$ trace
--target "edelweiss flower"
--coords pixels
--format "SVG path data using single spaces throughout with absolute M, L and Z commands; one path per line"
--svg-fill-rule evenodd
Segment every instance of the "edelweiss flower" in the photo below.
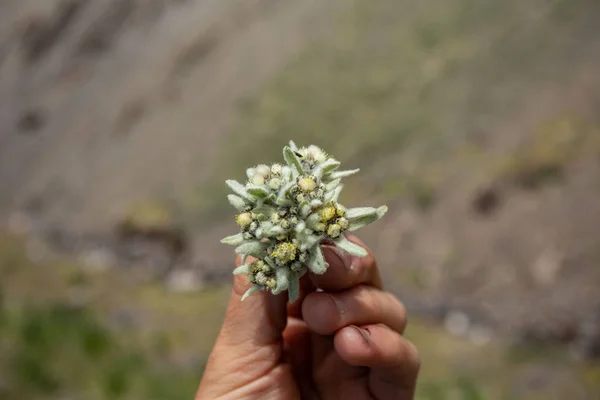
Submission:
M 243 255 L 243 265 L 234 270 L 234 274 L 246 274 L 251 287 L 241 299 L 243 300 L 260 289 L 275 294 L 288 290 L 289 300 L 292 304 L 299 296 L 299 279 L 309 270 L 316 274 L 323 274 L 328 267 L 320 247 L 322 240 L 328 240 L 344 251 L 356 256 L 367 256 L 366 250 L 346 239 L 345 233 L 356 230 L 380 219 L 387 211 L 387 207 L 364 207 L 347 209 L 337 202 L 342 189 L 341 179 L 354 174 L 360 170 L 337 171 L 341 164 L 315 145 L 299 148 L 292 142 L 282 150 L 286 165 L 274 164 L 270 166 L 262 164 L 246 171 L 248 179 L 246 185 L 230 179 L 226 183 L 234 193 L 228 196 L 229 203 L 239 211 L 235 219 L 241 231 L 222 240 L 226 244 L 237 245 L 236 253 Z M 249 263 L 245 262 L 250 255 L 258 260 Z

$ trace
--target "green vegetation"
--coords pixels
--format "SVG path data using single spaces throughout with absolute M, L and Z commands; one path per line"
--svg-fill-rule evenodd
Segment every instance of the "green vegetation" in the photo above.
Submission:
M 63 398 L 108 399 L 191 399 L 202 373 L 204 363 L 220 325 L 228 292 L 225 288 L 209 288 L 201 293 L 186 295 L 170 294 L 159 288 L 137 281 L 125 271 L 94 273 L 88 272 L 72 260 L 58 259 L 40 265 L 32 263 L 26 258 L 26 250 L 19 239 L 0 234 L 0 399 L 38 400 Z M 148 314 L 147 322 L 141 318 Z
M 24 308 L 16 312 L 3 311 L 2 337 L 0 352 L 3 356 L 0 365 L 4 385 L 0 390 L 0 399 L 39 399 L 64 398 L 73 396 L 91 399 L 190 399 L 201 375 L 201 365 L 194 368 L 172 367 L 165 371 L 151 350 L 130 344 L 125 344 L 118 334 L 112 332 L 100 323 L 90 310 L 71 306 L 59 302 L 42 306 Z
M 448 174 L 450 162 L 462 161 L 460 148 L 479 132 L 486 132 L 514 117 L 528 103 L 529 89 L 547 80 L 568 80 L 570 68 L 584 55 L 573 40 L 590 22 L 585 16 L 598 6 L 589 0 L 543 2 L 454 0 L 431 0 L 416 2 L 400 2 L 392 0 L 356 1 L 336 20 L 331 35 L 306 51 L 278 76 L 239 103 L 240 117 L 227 139 L 213 181 L 203 183 L 186 204 L 200 215 L 197 220 L 218 222 L 230 211 L 221 200 L 227 192 L 223 181 L 228 178 L 244 179 L 245 168 L 256 163 L 280 158 L 279 151 L 289 139 L 320 145 L 348 165 L 364 168 L 363 176 L 349 181 L 350 186 L 360 186 L 360 196 L 381 196 L 382 201 L 406 199 L 425 211 L 436 203 L 435 187 L 420 173 L 423 168 L 436 167 L 443 172 L 441 178 Z M 408 165 L 401 160 L 406 158 L 415 159 Z M 348 188 L 344 196 L 351 197 L 352 188 Z M 401 188 L 400 195 L 389 187 Z
M 209 288 L 199 293 L 181 295 L 165 293 L 160 287 L 137 282 L 125 270 L 90 273 L 71 260 L 59 260 L 43 265 L 34 264 L 27 260 L 25 250 L 18 239 L 0 235 L 0 399 L 38 400 L 77 397 L 93 400 L 124 399 L 148 399 L 165 400 L 190 399 L 200 379 L 204 362 L 218 333 L 229 294 L 229 287 Z M 529 348 L 506 351 L 498 343 L 475 345 L 470 341 L 451 337 L 439 326 L 412 317 L 406 336 L 419 347 L 423 361 L 417 399 L 426 400 L 520 399 L 537 399 L 531 392 L 515 396 L 511 386 L 532 366 L 574 374 L 570 383 L 546 387 L 544 393 L 550 393 L 554 390 L 586 390 L 599 394 L 596 379 L 599 369 L 598 365 L 578 366 L 568 361 L 561 351 Z M 84 289 L 88 296 L 77 301 L 73 289 Z

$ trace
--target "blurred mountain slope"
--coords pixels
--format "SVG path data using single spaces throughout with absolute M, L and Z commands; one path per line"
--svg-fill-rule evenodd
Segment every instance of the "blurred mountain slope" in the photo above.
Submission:
M 126 206 L 140 198 L 155 197 L 179 199 L 184 188 L 201 183 L 214 173 L 216 149 L 221 146 L 222 135 L 232 121 L 235 102 L 239 96 L 268 78 L 328 26 L 328 21 L 338 2 L 267 0 L 244 1 L 126 0 L 100 0 L 24 1 L 1 2 L 0 130 L 0 215 L 14 208 L 35 208 L 43 218 L 79 229 L 102 228 L 114 221 Z

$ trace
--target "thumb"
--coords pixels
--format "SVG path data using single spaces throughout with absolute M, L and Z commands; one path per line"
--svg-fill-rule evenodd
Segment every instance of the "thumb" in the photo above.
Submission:
M 248 278 L 244 275 L 235 275 L 232 292 L 221 330 L 216 344 L 226 346 L 230 350 L 234 348 L 238 354 L 248 354 L 257 350 L 262 347 L 280 343 L 282 339 L 282 333 L 286 326 L 287 320 L 287 293 L 276 295 L 263 291 L 259 291 L 241 302 L 242 295 L 249 289 Z M 236 266 L 241 265 L 241 255 L 236 260 Z

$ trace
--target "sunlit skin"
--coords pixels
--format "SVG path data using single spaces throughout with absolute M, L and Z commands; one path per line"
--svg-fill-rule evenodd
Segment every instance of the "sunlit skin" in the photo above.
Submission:
M 246 276 L 236 276 L 226 315 L 196 395 L 196 400 L 241 399 L 292 399 L 413 400 L 420 363 L 417 348 L 402 336 L 407 323 L 405 309 L 398 299 L 382 289 L 382 283 L 376 261 L 371 251 L 367 257 L 360 258 L 349 256 L 325 244 L 323 250 L 330 267 L 324 275 L 306 274 L 301 281 L 301 296 L 293 305 L 288 305 L 286 292 L 277 296 L 264 292 L 259 292 L 240 303 L 241 297 L 248 288 Z M 366 248 L 358 238 L 350 236 L 350 240 Z

